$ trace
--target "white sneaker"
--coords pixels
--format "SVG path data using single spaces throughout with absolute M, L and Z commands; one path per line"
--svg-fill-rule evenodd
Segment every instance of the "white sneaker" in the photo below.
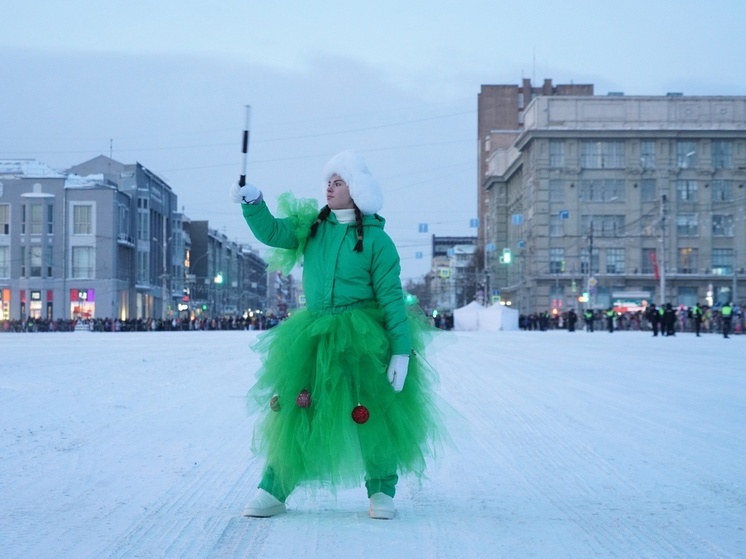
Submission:
M 271 517 L 286 512 L 285 504 L 263 489 L 259 489 L 256 494 L 246 506 L 243 512 L 243 516 L 252 517 Z
M 379 492 L 374 494 L 370 498 L 370 503 L 369 516 L 374 519 L 391 519 L 395 516 L 396 510 L 393 502 L 393 498 L 383 493 Z

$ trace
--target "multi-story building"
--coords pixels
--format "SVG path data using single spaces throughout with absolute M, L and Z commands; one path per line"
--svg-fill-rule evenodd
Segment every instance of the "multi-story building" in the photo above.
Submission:
M 476 263 L 476 248 L 477 238 L 465 236 L 440 236 L 432 235 L 432 270 L 425 278 L 428 285 L 430 307 L 439 311 L 450 311 L 481 297 L 483 302 L 486 285 L 483 283 L 484 275 L 478 275 Z
M 504 161 L 524 127 L 524 113 L 531 100 L 538 96 L 593 96 L 595 86 L 587 84 L 563 84 L 553 85 L 551 79 L 545 79 L 541 87 L 534 87 L 529 79 L 523 79 L 521 85 L 482 85 L 478 98 L 478 173 L 477 196 L 478 226 L 477 251 L 476 257 L 479 271 L 484 273 L 486 260 L 495 255 L 487 254 L 494 251 L 492 239 L 505 235 L 506 223 L 495 223 L 487 219 L 492 193 L 483 187 L 483 182 L 488 173 L 490 161 L 494 167 L 496 157 Z M 505 285 L 506 278 L 505 270 L 497 269 L 498 276 L 490 278 L 490 285 L 495 286 Z
M 205 290 L 209 295 L 210 312 L 237 314 L 243 312 L 245 278 L 252 278 L 247 290 L 266 302 L 266 273 L 258 269 L 265 264 L 256 256 L 247 258 L 247 250 L 214 231 L 208 234 L 207 222 L 194 222 L 204 225 L 205 234 L 192 240 L 192 223 L 177 210 L 177 197 L 168 184 L 138 162 L 129 166 L 100 155 L 63 173 L 35 160 L 0 160 L 0 320 L 74 318 L 168 318 L 186 315 L 193 307 L 189 304 L 190 290 L 196 290 L 195 271 L 199 271 L 200 287 L 209 276 L 210 283 Z M 200 256 L 190 257 L 195 248 Z M 206 265 L 204 273 L 197 267 Z
M 0 288 L 3 292 L 0 319 L 38 318 L 43 319 L 101 316 L 120 317 L 132 312 L 135 263 L 135 243 L 131 219 L 132 198 L 101 174 L 84 177 L 59 173 L 37 160 L 0 160 Z
M 259 309 L 263 311 L 267 308 L 267 281 L 266 263 L 249 247 L 243 246 L 228 239 L 225 234 L 209 227 L 208 221 L 192 221 L 187 224 L 191 245 L 186 258 L 187 291 L 191 312 L 197 314 L 204 313 L 210 316 L 234 316 Z
M 611 95 L 607 96 L 536 96 L 523 110 L 523 129 L 510 145 L 491 150 L 482 174 L 481 194 L 488 207 L 484 223 L 485 239 L 498 249 L 485 254 L 485 266 L 498 281 L 501 296 L 524 312 L 576 306 L 586 292 L 591 306 L 602 309 L 611 306 L 639 308 L 650 302 L 689 306 L 697 302 L 712 305 L 745 298 L 738 286 L 746 261 L 746 97 L 642 96 Z M 509 263 L 499 262 L 503 249 L 512 257 Z
M 129 195 L 131 203 L 126 216 L 130 229 L 125 233 L 130 236 L 130 231 L 134 232 L 135 260 L 134 264 L 135 278 L 134 290 L 122 305 L 133 318 L 165 318 L 172 314 L 178 302 L 179 292 L 174 298 L 171 288 L 172 277 L 183 277 L 183 270 L 178 269 L 180 261 L 174 257 L 178 243 L 180 226 L 179 214 L 177 210 L 178 198 L 170 186 L 156 174 L 139 163 L 124 164 L 104 156 L 99 156 L 69 169 L 68 173 L 82 176 L 101 175 L 121 192 Z M 173 268 L 175 264 L 177 268 L 175 275 Z M 121 225 L 125 226 L 123 218 Z

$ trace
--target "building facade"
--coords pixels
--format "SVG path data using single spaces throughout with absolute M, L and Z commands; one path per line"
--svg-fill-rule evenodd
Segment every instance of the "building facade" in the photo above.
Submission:
M 209 300 L 211 313 L 245 313 L 244 302 L 266 300 L 266 272 L 258 270 L 265 265 L 258 256 L 214 231 L 193 241 L 190 220 L 177 211 L 177 197 L 169 185 L 139 163 L 128 165 L 100 156 L 61 173 L 35 160 L 0 160 L 0 320 L 103 318 L 136 319 L 185 317 L 193 308 L 189 303 L 191 291 L 196 288 L 192 252 L 196 248 L 210 273 Z M 200 278 L 204 286 L 207 271 Z
M 478 97 L 477 133 L 478 137 L 478 173 L 477 196 L 478 227 L 477 250 L 476 254 L 479 270 L 484 272 L 486 260 L 494 255 L 486 254 L 494 249 L 491 242 L 496 236 L 504 235 L 504 231 L 490 230 L 489 227 L 504 228 L 505 224 L 493 222 L 487 219 L 491 201 L 491 192 L 483 187 L 484 178 L 489 175 L 489 166 L 494 165 L 496 157 L 504 159 L 511 153 L 511 148 L 524 128 L 525 110 L 534 98 L 538 96 L 593 96 L 595 86 L 588 84 L 553 84 L 551 79 L 545 79 L 541 86 L 533 86 L 529 79 L 523 79 L 521 85 L 482 85 Z M 491 278 L 493 285 L 503 285 L 507 279 L 503 270 L 496 270 L 500 275 Z
M 745 299 L 740 283 L 746 261 L 746 97 L 693 97 L 674 94 L 663 96 L 615 96 L 537 96 L 524 108 L 522 131 L 509 146 L 492 150 L 482 175 L 481 191 L 487 206 L 484 223 L 485 241 L 497 249 L 485 253 L 484 266 L 499 283 L 501 297 L 525 313 L 579 306 L 579 302 L 595 308 L 640 308 L 651 302 L 690 306 L 697 302 L 712 305 Z M 511 256 L 509 263 L 500 262 L 504 250 Z

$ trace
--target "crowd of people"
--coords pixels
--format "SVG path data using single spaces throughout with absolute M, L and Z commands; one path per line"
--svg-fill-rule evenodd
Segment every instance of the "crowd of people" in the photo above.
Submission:
M 283 319 L 272 315 L 261 314 L 251 317 L 199 317 L 131 319 L 94 318 L 90 319 L 52 319 L 30 318 L 23 320 L 8 320 L 0 321 L 0 332 L 8 333 L 35 332 L 71 332 L 82 329 L 94 332 L 141 332 L 164 331 L 196 331 L 219 330 L 266 330 L 275 326 Z
M 746 332 L 746 318 L 741 307 L 729 303 L 715 307 L 695 305 L 688 307 L 682 305 L 675 307 L 668 303 L 662 306 L 650 305 L 644 309 L 631 312 L 620 312 L 612 308 L 604 309 L 588 309 L 577 312 L 573 309 L 563 312 L 553 312 L 547 311 L 519 316 L 519 328 L 523 330 L 538 331 L 565 329 L 571 332 L 582 328 L 588 332 L 603 331 L 613 332 L 618 330 L 627 331 L 649 331 L 654 336 L 675 336 L 677 332 L 690 332 L 699 336 L 704 333 L 716 333 L 728 338 L 730 334 L 740 334 Z

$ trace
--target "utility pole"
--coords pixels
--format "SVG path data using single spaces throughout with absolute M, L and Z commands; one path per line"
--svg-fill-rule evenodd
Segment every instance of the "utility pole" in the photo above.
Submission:
M 657 259 L 659 268 L 660 292 L 660 305 L 664 307 L 666 300 L 666 269 L 665 265 L 666 245 L 666 234 L 665 213 L 666 195 L 661 193 L 660 210 L 660 226 L 661 230 L 660 245 L 660 251 Z
M 593 308 L 592 298 L 595 299 L 595 285 L 591 286 L 591 280 L 593 276 L 592 268 L 593 248 L 593 216 L 590 216 L 589 233 L 589 248 L 587 270 L 588 278 L 586 284 L 586 288 L 588 295 L 588 299 L 586 302 L 586 308 Z
M 163 252 L 162 261 L 162 318 L 165 322 L 167 318 L 167 302 L 170 298 L 170 294 L 167 294 L 167 289 L 168 269 L 167 265 L 168 261 L 167 256 L 167 228 L 166 217 L 164 214 L 163 219 L 163 225 L 162 229 L 163 241 L 162 254 Z
M 735 305 L 737 302 L 737 252 L 734 247 L 733 262 L 733 273 L 732 284 L 731 303 Z

